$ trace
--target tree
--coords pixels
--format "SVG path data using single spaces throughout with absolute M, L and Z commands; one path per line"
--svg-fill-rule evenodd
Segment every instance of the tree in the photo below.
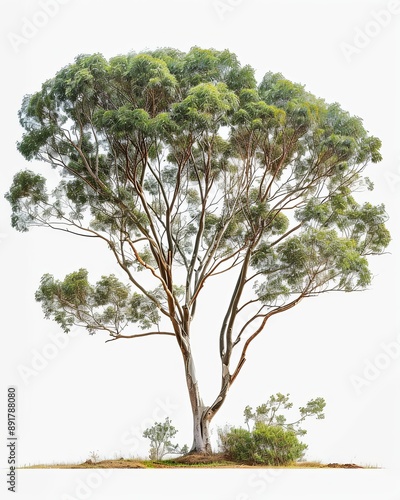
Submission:
M 325 419 L 323 411 L 326 405 L 325 400 L 320 397 L 311 400 L 303 407 L 299 407 L 300 418 L 288 424 L 286 417 L 282 414 L 277 412 L 281 410 L 288 410 L 293 407 L 293 403 L 289 401 L 289 394 L 285 395 L 278 393 L 275 395 L 271 395 L 267 402 L 257 407 L 255 411 L 248 405 L 244 410 L 245 422 L 250 431 L 249 421 L 253 420 L 255 425 L 261 423 L 270 426 L 280 427 L 286 430 L 290 430 L 296 435 L 305 435 L 307 431 L 300 428 L 300 425 L 307 417 L 314 416 L 318 419 Z
M 90 333 L 105 331 L 112 341 L 166 335 L 176 339 L 182 357 L 193 416 L 193 452 L 210 452 L 209 424 L 226 399 L 227 393 L 243 367 L 249 346 L 265 328 L 268 319 L 294 307 L 306 298 L 330 291 L 364 290 L 372 280 L 367 257 L 382 253 L 389 242 L 384 205 L 358 204 L 352 193 L 364 187 L 372 189 L 372 183 L 361 175 L 368 164 L 381 161 L 380 141 L 366 132 L 360 119 L 342 110 L 338 104 L 328 104 L 279 74 L 267 73 L 258 85 L 252 67 L 242 66 L 235 55 L 228 51 L 206 50 L 195 47 L 186 54 L 172 48 L 122 55 L 107 60 L 100 54 L 82 55 L 43 84 L 41 90 L 24 98 L 19 118 L 25 132 L 17 148 L 27 160 L 42 160 L 61 173 L 59 184 L 54 190 L 47 189 L 45 177 L 28 169 L 17 174 L 6 196 L 12 207 L 12 226 L 22 232 L 35 225 L 65 231 L 72 235 L 95 238 L 107 245 L 126 278 L 125 284 L 114 275 L 105 276 L 92 285 L 84 268 L 59 280 L 46 273 L 35 296 L 42 305 L 46 317 L 57 321 L 66 332 L 75 324 L 86 328 Z M 218 336 L 221 374 L 214 401 L 202 403 L 191 340 L 192 325 L 198 315 L 199 296 L 229 274 L 237 281 L 229 293 L 227 306 L 214 333 Z
M 181 448 L 177 445 L 172 444 L 171 440 L 178 432 L 174 426 L 173 427 L 170 420 L 167 416 L 163 423 L 157 422 L 151 427 L 147 429 L 143 432 L 143 436 L 150 439 L 151 444 L 149 456 L 151 460 L 162 460 L 163 457 L 168 454 L 186 454 L 189 448 L 185 445 Z

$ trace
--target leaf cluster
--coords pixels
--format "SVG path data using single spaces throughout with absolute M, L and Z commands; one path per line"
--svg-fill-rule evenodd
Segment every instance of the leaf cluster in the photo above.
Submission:
M 152 297 L 130 291 L 130 287 L 124 284 L 113 275 L 103 276 L 95 285 L 91 285 L 88 280 L 88 272 L 84 268 L 80 270 L 67 275 L 63 281 L 57 280 L 51 275 L 47 274 L 42 277 L 40 286 L 35 296 L 37 301 L 41 303 L 46 317 L 51 318 L 59 324 L 65 332 L 69 332 L 73 324 L 85 326 L 90 333 L 94 333 L 98 330 L 106 330 L 113 336 L 119 335 L 128 323 L 136 323 L 143 329 L 158 325 L 160 318 L 159 312 L 152 298 L 160 295 L 158 290 L 154 290 Z
M 296 420 L 288 423 L 287 418 L 284 413 L 292 408 L 293 404 L 289 399 L 289 394 L 278 393 L 275 395 L 271 395 L 267 402 L 260 405 L 254 410 L 250 406 L 246 406 L 244 412 L 245 422 L 250 431 L 249 421 L 253 421 L 253 425 L 256 426 L 261 423 L 267 426 L 281 427 L 283 429 L 289 430 L 295 434 L 300 436 L 306 434 L 305 430 L 299 427 L 308 417 L 314 417 L 318 419 L 324 419 L 324 409 L 326 405 L 325 400 L 320 397 L 311 400 L 303 407 L 298 408 L 300 417 Z

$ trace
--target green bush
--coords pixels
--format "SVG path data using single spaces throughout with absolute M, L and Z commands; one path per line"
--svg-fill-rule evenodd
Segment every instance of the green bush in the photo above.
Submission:
M 299 441 L 296 435 L 293 431 L 284 429 L 278 426 L 272 426 L 259 422 L 255 426 L 252 432 L 241 428 L 233 428 L 220 432 L 220 440 L 223 450 L 231 459 L 236 461 L 269 465 L 285 465 L 302 457 L 303 453 L 307 446 Z
M 254 441 L 252 433 L 250 431 L 240 428 L 231 428 L 230 430 L 220 434 L 220 439 L 222 443 L 223 451 L 231 458 L 236 461 L 247 462 L 254 462 Z
M 255 453 L 255 461 L 259 463 L 264 463 L 270 465 L 285 465 L 301 458 L 308 445 L 300 442 L 293 430 L 286 430 L 278 426 L 269 426 L 263 423 L 257 423 L 252 433 L 254 441 Z

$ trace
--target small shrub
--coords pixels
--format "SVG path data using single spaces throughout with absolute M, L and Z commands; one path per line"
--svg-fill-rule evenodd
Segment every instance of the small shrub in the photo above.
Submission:
M 187 444 L 180 448 L 177 444 L 173 445 L 171 441 L 178 431 L 171 423 L 170 419 L 167 416 L 164 423 L 156 422 L 152 427 L 148 428 L 143 432 L 143 436 L 150 439 L 151 444 L 149 454 L 150 460 L 162 460 L 165 455 L 170 454 L 184 454 L 188 452 Z
M 252 433 L 254 441 L 255 457 L 255 462 L 271 465 L 285 465 L 301 458 L 304 452 L 307 448 L 306 444 L 300 442 L 293 430 L 286 430 L 278 426 L 269 426 L 263 423 L 258 423 Z
M 90 451 L 89 459 L 86 461 L 89 463 L 97 463 L 99 460 L 99 454 L 94 451 L 92 451 L 91 453 Z
M 249 431 L 242 428 L 232 428 L 228 430 L 220 431 L 220 442 L 223 450 L 233 461 L 271 465 L 286 465 L 301 458 L 307 446 L 299 441 L 296 435 L 293 431 L 284 429 L 278 426 L 269 426 L 260 422 L 255 425 L 253 431 Z
M 247 462 L 254 462 L 254 439 L 252 434 L 250 431 L 240 428 L 231 428 L 228 432 L 223 435 L 220 435 L 220 439 L 223 444 L 223 451 L 231 458 L 236 461 Z

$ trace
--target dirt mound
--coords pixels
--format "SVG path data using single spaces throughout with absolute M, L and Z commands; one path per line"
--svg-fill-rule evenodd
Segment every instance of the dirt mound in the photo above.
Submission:
M 358 468 L 356 469 L 363 468 L 363 467 L 356 464 L 344 464 L 334 463 L 330 463 L 325 466 L 325 467 L 330 468 L 340 468 L 353 469 Z
M 207 455 L 203 454 L 188 454 L 173 460 L 178 463 L 191 465 L 200 464 L 212 464 L 218 462 L 222 462 L 226 461 L 226 457 L 222 454 L 211 454 Z
M 75 468 L 138 468 L 142 469 L 146 467 L 142 463 L 135 460 L 128 460 L 123 459 L 115 460 L 105 460 L 94 462 L 90 459 L 82 464 L 72 467 Z

